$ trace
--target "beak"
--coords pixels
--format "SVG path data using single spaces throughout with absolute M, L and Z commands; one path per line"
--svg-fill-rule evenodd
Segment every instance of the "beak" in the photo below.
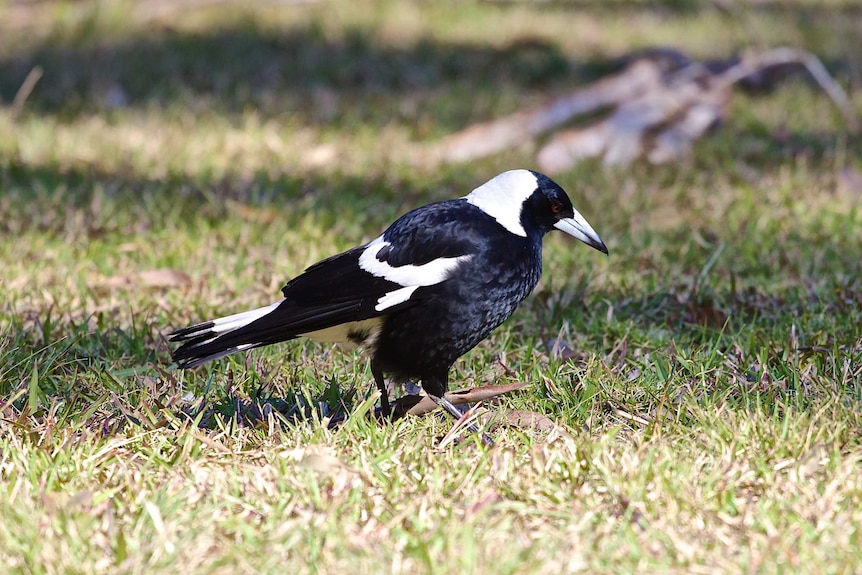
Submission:
M 606 246 L 599 236 L 581 214 L 575 210 L 572 217 L 558 220 L 554 225 L 554 227 L 574 237 L 588 245 L 608 255 L 608 250 Z

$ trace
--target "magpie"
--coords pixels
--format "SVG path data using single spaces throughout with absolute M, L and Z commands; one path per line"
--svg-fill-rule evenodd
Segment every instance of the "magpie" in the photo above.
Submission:
M 509 317 L 538 284 L 542 269 L 542 239 L 550 230 L 559 229 L 607 255 L 607 247 L 557 183 L 535 171 L 520 169 L 501 173 L 462 198 L 425 205 L 403 215 L 372 241 L 315 263 L 281 289 L 284 299 L 271 305 L 193 325 L 169 334 L 170 340 L 183 343 L 172 354 L 179 368 L 191 368 L 232 353 L 302 337 L 360 347 L 370 359 L 371 373 L 381 393 L 381 414 L 389 418 L 390 408 L 384 374 L 396 382 L 417 381 L 436 403 L 457 418 L 462 414 L 446 397 L 449 371 L 457 359 L 478 344 Z

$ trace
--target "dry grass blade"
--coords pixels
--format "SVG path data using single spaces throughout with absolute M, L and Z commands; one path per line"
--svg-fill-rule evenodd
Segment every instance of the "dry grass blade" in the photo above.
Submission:
M 26 101 L 43 75 L 43 69 L 39 66 L 34 66 L 24 80 L 15 95 L 11 107 L 12 115 L 15 116 L 19 115 L 23 109 Z

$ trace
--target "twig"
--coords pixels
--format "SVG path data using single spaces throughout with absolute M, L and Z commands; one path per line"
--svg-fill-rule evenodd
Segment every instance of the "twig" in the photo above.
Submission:
M 18 90 L 11 105 L 11 112 L 13 116 L 18 116 L 22 110 L 25 103 L 29 97 L 36 85 L 43 75 L 43 69 L 39 66 L 34 66 L 25 78 Z
M 720 75 L 720 80 L 726 85 L 733 85 L 750 76 L 769 68 L 790 65 L 799 65 L 804 67 L 823 91 L 827 94 L 844 117 L 848 128 L 854 135 L 859 129 L 859 119 L 854 113 L 852 103 L 844 90 L 829 73 L 818 58 L 809 52 L 789 47 L 780 47 L 761 54 L 750 54 L 744 57 L 740 63 L 728 69 Z

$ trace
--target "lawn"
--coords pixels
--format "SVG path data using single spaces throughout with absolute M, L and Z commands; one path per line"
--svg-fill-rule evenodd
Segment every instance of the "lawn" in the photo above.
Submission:
M 547 416 L 555 425 L 492 425 L 496 446 L 486 449 L 473 437 L 439 447 L 452 422 L 434 414 L 380 426 L 365 416 L 376 400 L 368 364 L 356 353 L 301 340 L 227 358 L 188 372 L 172 368 L 166 335 L 173 328 L 275 302 L 284 282 L 323 257 L 372 239 L 395 217 L 423 203 L 460 196 L 504 169 L 533 166 L 534 144 L 463 165 L 435 166 L 416 161 L 416 150 L 468 125 L 517 111 L 596 78 L 621 54 L 651 46 L 672 46 L 700 59 L 790 44 L 819 56 L 862 113 L 862 5 L 852 1 L 386 2 L 110 2 L 0 2 L 0 560 L 8 573 L 707 573 L 858 573 L 862 566 L 862 147 L 824 94 L 801 76 L 788 77 L 770 94 L 735 96 L 726 125 L 699 143 L 691 157 L 675 165 L 607 168 L 591 160 L 555 177 L 610 248 L 609 258 L 557 233 L 546 238 L 543 282 L 510 320 L 455 365 L 452 388 L 528 382 L 524 390 L 504 397 L 494 411 L 528 410 Z M 326 429 L 326 409 L 343 402 L 352 414 L 342 426 Z

